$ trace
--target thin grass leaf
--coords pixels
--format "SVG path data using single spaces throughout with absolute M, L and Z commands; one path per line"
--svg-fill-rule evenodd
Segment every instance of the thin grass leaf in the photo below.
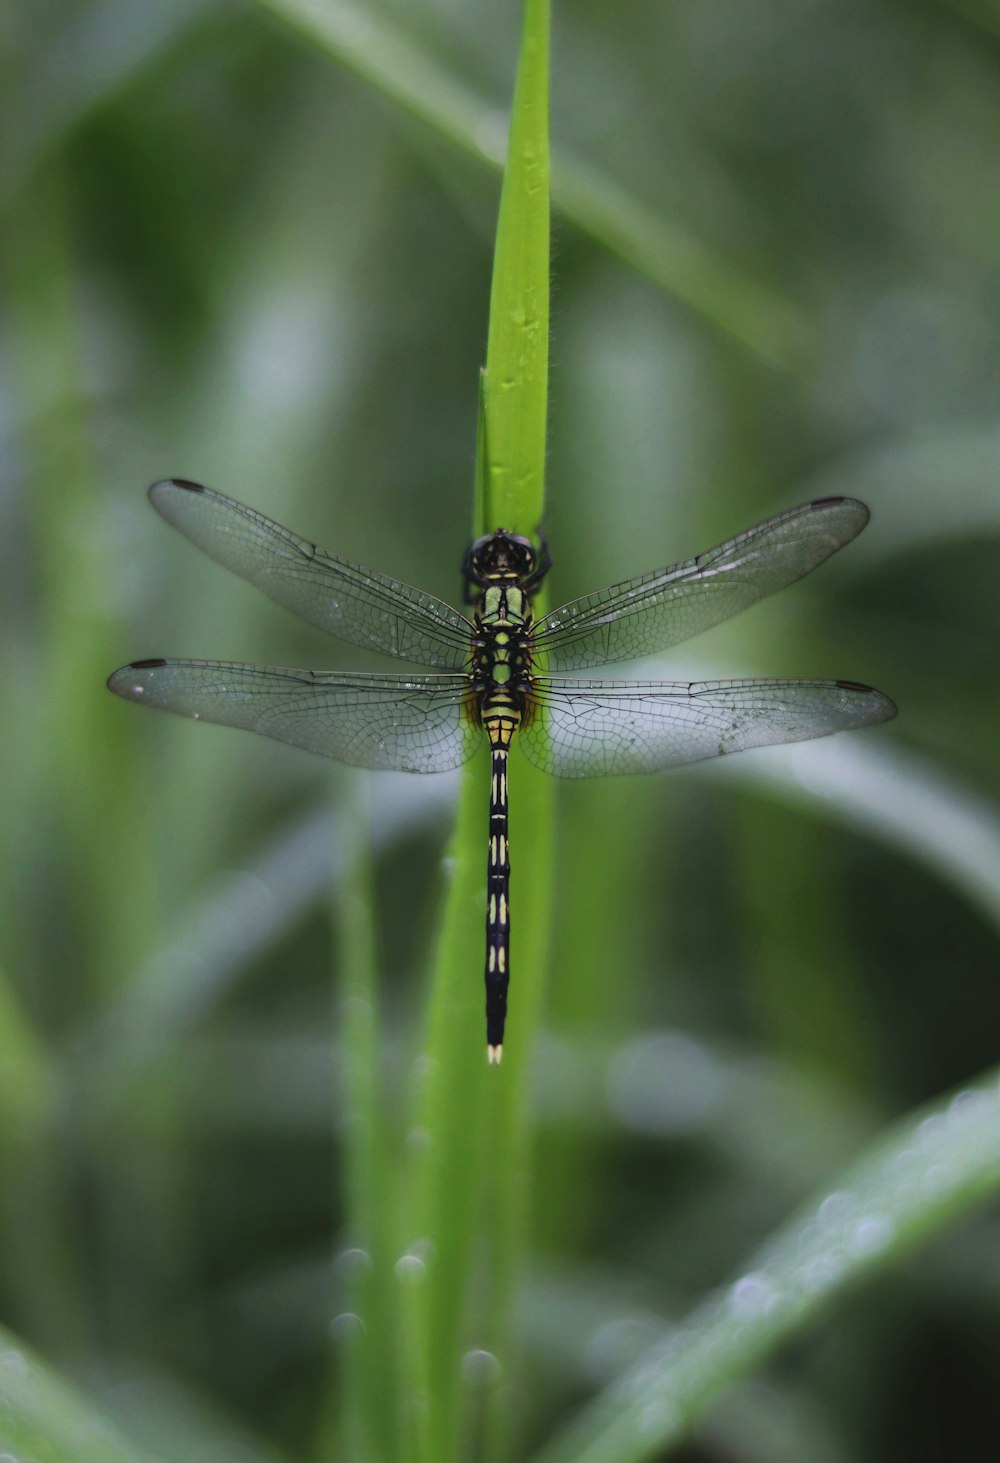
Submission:
M 179 1045 L 236 989 L 255 963 L 280 944 L 332 890 L 336 893 L 355 879 L 357 860 L 367 857 L 356 824 L 345 818 L 332 841 L 329 809 L 292 819 L 238 869 L 219 874 L 178 911 L 132 979 L 93 1025 L 85 1029 L 73 1047 L 79 1061 L 98 1064 L 111 1083 L 137 1080 L 145 1066 Z M 452 778 L 378 778 L 371 789 L 375 850 L 384 852 L 435 817 L 446 818 L 454 791 Z
M 53 37 L 52 27 L 45 26 L 46 44 L 37 57 L 30 57 L 19 72 L 20 88 L 13 95 L 13 117 L 3 129 L 0 162 L 0 209 L 11 202 L 44 159 L 66 143 L 67 137 L 101 106 L 120 93 L 196 24 L 204 24 L 214 7 L 201 0 L 149 0 L 131 17 L 116 0 L 105 0 L 100 4 L 77 8 L 65 30 Z
M 960 430 L 949 425 L 946 429 L 909 434 L 843 454 L 801 485 L 804 498 L 844 495 L 858 495 L 873 511 L 873 525 L 851 547 L 838 573 L 889 573 L 895 556 L 948 546 L 949 542 L 989 538 L 1000 534 L 1000 434 L 994 425 Z M 948 493 L 942 492 L 942 483 L 948 483 Z
M 102 1394 L 110 1399 L 129 1436 L 148 1458 L 150 1452 L 173 1463 L 261 1463 L 293 1463 L 293 1459 L 243 1425 L 227 1408 L 169 1373 L 119 1359 L 101 1374 Z
M 1000 17 L 990 5 L 988 0 L 985 5 L 979 0 L 938 0 L 944 7 L 955 12 L 974 25 L 995 36 L 1000 35 Z
M 777 1234 L 721 1296 L 710 1298 L 676 1329 L 669 1332 L 616 1383 L 581 1412 L 568 1429 L 536 1455 L 537 1463 L 637 1463 L 660 1456 L 687 1434 L 719 1395 L 790 1337 L 796 1336 L 844 1290 L 883 1270 L 975 1208 L 1000 1188 L 1000 1148 L 996 1140 L 1000 1116 L 1000 1069 L 976 1084 L 896 1125 L 873 1149 Z
M 342 936 L 340 960 L 342 971 L 335 1025 L 343 1075 L 343 1088 L 338 1108 L 342 1124 L 348 1241 L 338 1260 L 349 1307 L 332 1319 L 331 1328 L 343 1358 L 340 1414 L 336 1424 L 321 1440 L 319 1458 L 389 1458 L 399 1456 L 395 1338 L 393 1333 L 391 1268 L 397 1247 L 395 1229 L 397 1219 L 387 1120 L 380 1080 L 381 1031 L 378 1004 L 373 879 L 369 820 L 360 789 L 341 817 L 360 825 L 359 852 L 335 896 Z
M 0 1328 L 0 1447 L 9 1450 L 16 1457 L 45 1459 L 45 1463 L 168 1463 L 164 1455 L 154 1455 L 129 1442 L 110 1421 L 22 1345 L 10 1332 Z
M 10 973 L 4 965 L 0 965 L 0 1028 L 3 1032 L 3 1059 L 0 1063 L 0 1131 L 3 1143 L 35 1142 L 48 1123 L 57 1091 L 57 1071 L 41 1038 L 10 979 Z
M 554 166 L 553 200 L 560 214 L 663 290 L 772 365 L 795 371 L 807 356 L 811 330 L 799 307 L 736 269 L 671 220 L 660 217 L 617 183 L 578 160 L 558 157 Z
M 133 880 L 128 901 L 119 899 L 116 876 L 140 842 L 142 825 L 135 766 L 124 731 L 94 692 L 113 653 L 109 562 L 96 552 L 82 552 L 94 522 L 100 488 L 93 448 L 83 350 L 84 321 L 77 291 L 81 276 L 73 249 L 68 173 L 55 164 L 19 209 L 6 233 L 9 292 L 8 326 L 11 396 L 22 405 L 24 425 L 18 443 L 27 460 L 25 518 L 41 601 L 36 652 L 25 661 L 17 696 L 38 702 L 44 735 L 33 737 L 16 772 L 37 795 L 29 825 L 59 832 L 59 860 L 75 895 L 66 918 L 68 958 L 64 976 L 83 1000 L 122 989 L 156 913 L 156 896 L 143 861 L 132 859 Z M 48 1124 L 35 1142 L 11 1148 L 4 1175 L 17 1242 L 16 1273 L 25 1280 L 35 1271 L 42 1277 L 48 1325 L 31 1330 L 35 1343 L 81 1356 L 91 1342 L 93 1321 L 74 1233 L 65 1150 Z
M 990 801 L 915 753 L 867 739 L 838 737 L 827 744 L 807 743 L 701 770 L 698 774 L 752 785 L 777 795 L 796 806 L 805 806 L 896 849 L 954 888 L 995 927 L 1000 929 L 1000 812 Z
M 798 363 L 806 343 L 807 324 L 791 303 L 747 276 L 672 223 L 657 219 L 652 212 L 594 169 L 561 157 L 554 172 L 553 201 L 564 216 L 600 244 L 648 277 L 657 286 L 767 362 L 790 370 Z M 413 40 L 393 27 L 390 17 L 345 0 L 258 0 L 261 4 L 413 117 L 480 162 L 495 168 L 504 166 L 503 127 L 495 108 L 450 76 Z

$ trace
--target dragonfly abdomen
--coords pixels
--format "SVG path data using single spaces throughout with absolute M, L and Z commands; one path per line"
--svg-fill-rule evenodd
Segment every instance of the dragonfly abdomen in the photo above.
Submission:
M 490 1064 L 500 1063 L 506 1015 L 510 964 L 510 932 L 508 814 L 508 753 L 512 738 L 521 724 L 530 692 L 530 630 L 532 618 L 528 596 L 518 584 L 504 582 L 485 585 L 478 618 L 481 639 L 477 668 L 482 689 L 479 715 L 491 746 L 491 780 L 488 857 L 485 983 L 486 993 L 487 1054 Z
M 493 741 L 491 726 L 491 781 L 488 856 L 485 981 L 488 1062 L 498 1064 L 501 1058 L 507 1007 L 509 972 L 510 913 L 509 900 L 508 790 L 507 785 L 509 732 L 513 728 L 505 724 L 506 742 Z

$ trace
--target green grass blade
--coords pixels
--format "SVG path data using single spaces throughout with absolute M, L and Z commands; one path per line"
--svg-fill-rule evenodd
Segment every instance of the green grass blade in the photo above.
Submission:
M 525 24 L 499 215 L 491 293 L 488 349 L 484 382 L 487 462 L 485 531 L 505 527 L 530 533 L 543 510 L 547 399 L 550 226 L 549 219 L 548 86 L 548 5 L 529 0 L 525 8 Z
M 460 1358 L 466 1303 L 478 1246 L 477 1220 L 489 1142 L 483 1119 L 487 1072 L 484 1041 L 482 976 L 484 904 L 486 757 L 479 753 L 463 771 L 457 821 L 449 852 L 450 880 L 433 972 L 425 1041 L 418 1065 L 419 1088 L 409 1135 L 411 1190 L 403 1252 L 395 1266 L 402 1318 L 404 1380 L 402 1410 L 411 1455 L 425 1463 L 447 1463 L 458 1455 Z
M 581 1412 L 569 1429 L 537 1455 L 537 1463 L 636 1463 L 659 1456 L 683 1437 L 724 1390 L 790 1337 L 797 1335 L 837 1296 L 870 1275 L 882 1271 L 1000 1189 L 1000 1070 L 994 1070 L 975 1086 L 900 1123 L 766 1245 L 721 1297 L 708 1301 L 658 1343 L 612 1387 Z
M 928 870 L 940 886 L 950 885 L 995 927 L 1000 929 L 1000 812 L 994 802 L 930 761 L 895 744 L 889 747 L 867 737 L 839 738 L 826 743 L 814 742 L 790 748 L 782 755 L 695 769 L 695 775 L 753 787 L 796 808 L 806 808 L 829 820 L 884 843 Z
M 554 169 L 553 201 L 563 216 L 628 264 L 644 273 L 654 284 L 759 357 L 785 369 L 795 369 L 807 344 L 808 326 L 796 307 L 685 233 L 679 225 L 661 220 L 600 172 L 567 158 L 559 158 Z M 453 145 L 490 167 L 503 167 L 504 150 L 495 108 L 449 75 L 416 42 L 393 27 L 390 18 L 347 0 L 258 0 L 264 6 L 403 110 Z
M 555 161 L 552 198 L 560 214 L 667 293 L 774 366 L 795 370 L 807 355 L 810 331 L 805 317 L 797 306 L 768 287 L 742 273 L 671 220 L 660 217 L 614 181 L 578 160 L 560 157 Z
M 549 313 L 550 238 L 548 104 L 550 7 L 547 0 L 528 0 L 500 211 L 491 295 L 489 339 L 484 385 L 486 531 L 502 526 L 530 534 L 544 515 Z M 504 1066 L 490 1081 L 488 1127 L 494 1147 L 488 1208 L 493 1266 L 490 1318 L 485 1347 L 497 1360 L 485 1422 L 485 1456 L 506 1457 L 512 1447 L 511 1410 L 503 1398 L 509 1391 L 512 1361 L 511 1308 L 528 1245 L 531 1145 L 528 1099 L 528 1062 L 541 1021 L 550 932 L 553 795 L 551 781 L 518 755 L 516 740 L 511 764 L 512 932 L 512 999 Z
M 345 1246 L 337 1260 L 338 1277 L 344 1284 L 345 1304 L 331 1324 L 342 1358 L 341 1408 L 329 1432 L 325 1428 L 316 1454 L 320 1459 L 398 1457 L 396 1351 L 392 1320 L 394 1294 L 390 1276 L 397 1246 L 389 1137 L 380 1080 L 381 1025 L 378 1006 L 370 821 L 365 784 L 348 801 L 340 816 L 359 825 L 353 839 L 359 851 L 335 892 L 335 909 L 340 930 L 340 977 L 334 1027 L 342 1059 L 343 1087 L 337 1114 L 342 1125 L 347 1223 Z
M 415 1420 L 416 1456 L 436 1461 L 458 1456 L 468 1431 L 484 1420 L 469 1417 L 474 1399 L 462 1390 L 461 1354 L 465 1346 L 497 1355 L 500 1377 L 510 1366 L 510 1313 L 527 1237 L 529 1144 L 526 1099 L 527 1062 L 540 1017 L 548 928 L 548 868 L 551 857 L 551 787 L 518 757 L 512 775 L 512 978 L 509 1035 L 502 1067 L 487 1072 L 484 1049 L 482 978 L 486 836 L 486 759 L 480 755 L 463 772 L 450 887 L 432 992 L 415 1135 L 413 1220 L 409 1254 L 401 1261 L 400 1278 L 412 1290 L 407 1312 L 409 1416 Z M 480 382 L 475 531 L 532 531 L 543 515 L 547 388 L 549 252 L 548 141 L 548 0 L 527 0 L 508 161 L 502 193 L 491 296 L 486 370 Z M 484 1249 L 492 1260 L 488 1308 L 475 1336 L 465 1332 L 470 1288 Z M 485 1419 L 490 1452 L 501 1457 L 507 1445 L 498 1407 L 489 1405 Z M 480 1210 L 488 1217 L 483 1244 Z

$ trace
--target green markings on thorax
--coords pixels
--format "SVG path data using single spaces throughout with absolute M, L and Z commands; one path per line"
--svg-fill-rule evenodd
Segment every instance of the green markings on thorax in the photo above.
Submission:
M 523 590 L 511 583 L 490 584 L 484 588 L 478 623 L 484 634 L 482 665 L 486 687 L 481 709 L 482 720 L 494 748 L 509 746 L 513 734 L 521 720 L 521 685 L 530 663 L 527 639 L 531 616 L 530 606 Z

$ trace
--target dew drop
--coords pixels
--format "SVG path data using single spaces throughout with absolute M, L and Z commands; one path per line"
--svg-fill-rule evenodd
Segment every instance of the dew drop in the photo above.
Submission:
M 905 1174 L 911 1169 L 918 1156 L 916 1148 L 908 1145 L 898 1149 L 892 1154 L 889 1166 L 894 1173 Z
M 855 1254 L 864 1255 L 873 1254 L 885 1248 L 893 1238 L 895 1227 L 887 1216 L 879 1214 L 869 1214 L 857 1222 L 850 1237 L 850 1245 Z
M 485 1385 L 499 1377 L 501 1370 L 499 1359 L 489 1350 L 474 1348 L 466 1352 L 462 1358 L 461 1369 L 464 1380 L 474 1385 Z
M 420 1281 L 425 1277 L 429 1263 L 433 1257 L 433 1244 L 426 1238 L 413 1240 L 407 1252 L 398 1259 L 394 1268 L 394 1272 L 398 1280 L 409 1283 Z
M 944 1116 L 939 1113 L 935 1113 L 923 1120 L 919 1125 L 917 1131 L 918 1143 L 925 1148 L 932 1146 L 940 1140 L 946 1125 Z
M 335 1261 L 335 1270 L 337 1274 L 349 1279 L 355 1279 L 370 1274 L 372 1267 L 372 1262 L 369 1253 L 361 1247 L 349 1247 L 340 1252 Z
M 411 1253 L 401 1256 L 394 1266 L 394 1273 L 399 1281 L 407 1283 L 414 1283 L 423 1279 L 426 1274 L 426 1267 L 422 1259 Z
M 814 1295 L 822 1292 L 833 1286 L 840 1273 L 841 1265 L 833 1255 L 824 1255 L 801 1267 L 796 1277 L 799 1288 L 807 1294 Z
M 332 1340 L 338 1344 L 346 1344 L 361 1338 L 366 1334 L 366 1329 L 362 1318 L 354 1312 L 344 1312 L 333 1318 L 329 1325 L 329 1332 Z
M 954 1181 L 955 1174 L 952 1165 L 946 1162 L 933 1163 L 928 1167 L 921 1180 L 921 1187 L 924 1192 L 930 1194 L 935 1194 L 950 1187 Z
M 842 1191 L 835 1191 L 824 1198 L 819 1207 L 819 1218 L 822 1223 L 830 1225 L 842 1223 L 856 1207 L 856 1200 L 849 1193 Z
M 748 1317 L 766 1314 L 774 1308 L 778 1298 L 773 1281 L 764 1272 L 757 1272 L 746 1275 L 733 1284 L 729 1293 L 729 1302 L 731 1309 L 739 1315 Z
M 987 1100 L 985 1092 L 975 1089 L 964 1089 L 955 1095 L 948 1107 L 948 1120 L 963 1122 L 978 1115 Z

